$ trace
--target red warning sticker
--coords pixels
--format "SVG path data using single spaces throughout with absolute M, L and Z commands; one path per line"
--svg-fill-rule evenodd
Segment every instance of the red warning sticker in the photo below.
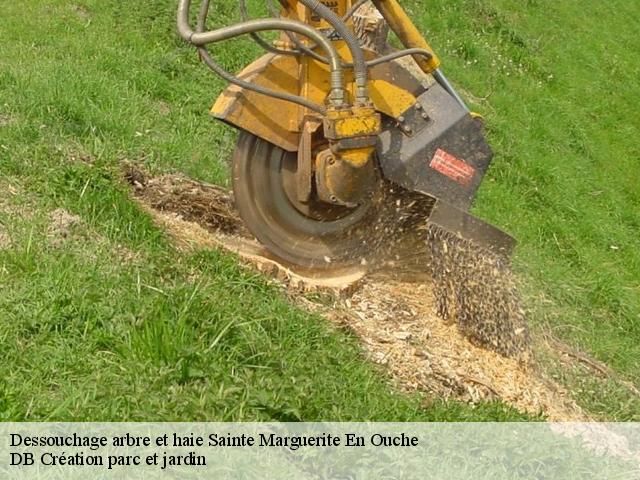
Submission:
M 438 149 L 435 153 L 430 163 L 430 167 L 464 186 L 468 186 L 471 182 L 475 174 L 475 168 L 462 160 L 461 160 L 441 149 Z

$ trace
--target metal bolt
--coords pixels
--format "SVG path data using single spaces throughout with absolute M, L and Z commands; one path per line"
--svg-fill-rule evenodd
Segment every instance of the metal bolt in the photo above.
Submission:
M 408 126 L 405 126 L 402 128 L 405 133 L 410 134 L 412 133 L 412 128 Z
M 335 163 L 335 157 L 333 156 L 329 156 L 328 158 L 328 162 L 331 166 L 332 165 Z
M 337 203 L 337 197 L 335 195 L 331 195 L 330 198 L 331 202 L 336 203 Z
M 429 117 L 429 115 L 425 112 L 424 111 L 421 115 L 423 119 L 427 120 Z
M 403 116 L 399 116 L 398 118 L 398 122 L 403 123 L 405 121 L 405 117 Z
M 423 108 L 421 104 L 420 103 L 416 103 L 415 105 L 415 109 L 420 110 Z

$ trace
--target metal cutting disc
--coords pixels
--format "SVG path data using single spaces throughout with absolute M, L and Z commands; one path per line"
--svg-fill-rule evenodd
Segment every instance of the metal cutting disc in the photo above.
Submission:
M 241 217 L 253 235 L 272 253 L 289 263 L 310 268 L 330 268 L 361 263 L 374 249 L 375 242 L 374 227 L 378 208 L 373 196 L 354 208 L 328 204 L 312 198 L 306 203 L 298 201 L 296 193 L 296 183 L 297 153 L 288 152 L 246 131 L 241 131 L 233 160 L 233 185 L 236 204 Z

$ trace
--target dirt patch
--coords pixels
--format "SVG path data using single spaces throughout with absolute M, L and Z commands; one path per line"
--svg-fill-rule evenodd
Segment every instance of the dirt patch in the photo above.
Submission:
M 33 218 L 34 212 L 34 207 L 30 202 L 25 200 L 24 192 L 20 186 L 11 182 L 12 179 L 0 178 L 0 203 L 0 211 L 9 221 L 5 227 L 5 231 L 14 219 L 18 219 L 27 220 Z
M 195 222 L 210 230 L 214 230 L 229 234 L 243 233 L 244 228 L 233 206 L 233 202 L 227 191 L 217 186 L 194 181 L 180 175 L 167 175 L 155 178 L 146 176 L 141 170 L 129 167 L 125 173 L 126 180 L 134 187 L 136 196 L 147 205 L 156 210 L 175 214 L 182 219 Z
M 86 21 L 90 20 L 91 16 L 89 11 L 85 6 L 79 5 L 71 5 L 71 10 L 82 20 Z
M 526 352 L 508 358 L 479 346 L 464 336 L 456 322 L 445 322 L 438 315 L 438 305 L 431 278 L 419 265 L 421 261 L 417 254 L 412 261 L 398 257 L 387 262 L 375 271 L 336 272 L 333 276 L 314 278 L 307 272 L 302 272 L 273 258 L 248 234 L 234 210 L 232 199 L 224 190 L 179 176 L 167 175 L 151 179 L 139 170 L 128 169 L 126 176 L 138 200 L 170 233 L 179 245 L 186 248 L 206 246 L 222 247 L 237 254 L 247 263 L 268 274 L 289 289 L 294 300 L 309 310 L 320 313 L 335 324 L 352 331 L 359 337 L 372 360 L 386 367 L 401 389 L 431 392 L 442 397 L 474 403 L 490 400 L 502 400 L 522 412 L 534 415 L 543 414 L 550 420 L 576 421 L 588 418 L 564 390 L 545 376 Z M 298 295 L 299 291 L 319 288 L 332 293 L 333 303 L 329 306 L 313 302 L 304 296 Z M 401 250 L 412 252 L 411 241 Z
M 162 101 L 158 101 L 157 103 L 156 101 L 156 108 L 159 114 L 164 117 L 168 116 L 171 112 L 171 106 L 166 102 Z
M 50 212 L 49 219 L 50 222 L 47 231 L 47 237 L 49 237 L 53 246 L 59 246 L 74 235 L 77 231 L 77 228 L 83 225 L 82 219 L 78 216 L 70 213 L 64 209 L 60 208 Z
M 49 215 L 49 224 L 46 231 L 46 235 L 52 248 L 64 248 L 65 246 L 78 247 L 82 248 L 85 256 L 93 260 L 98 260 L 98 256 L 97 249 L 108 249 L 111 255 L 115 255 L 124 264 L 129 264 L 136 263 L 139 259 L 138 255 L 126 246 L 119 244 L 113 244 L 107 239 L 87 226 L 80 216 L 73 214 L 62 208 L 52 211 Z M 94 245 L 95 249 L 84 249 L 83 247 L 88 243 Z
M 12 244 L 12 242 L 11 238 L 8 233 L 2 225 L 0 225 L 0 250 L 5 250 L 11 248 Z
M 8 126 L 13 124 L 16 123 L 16 118 L 7 114 L 0 114 L 0 127 Z

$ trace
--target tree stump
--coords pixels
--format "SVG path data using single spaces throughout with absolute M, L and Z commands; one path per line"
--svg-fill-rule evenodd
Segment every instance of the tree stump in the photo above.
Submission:
M 368 2 L 363 5 L 353 14 L 354 30 L 362 45 L 362 46 L 375 52 L 381 54 L 385 52 L 387 48 L 387 39 L 390 28 L 382 16 L 371 2 Z

